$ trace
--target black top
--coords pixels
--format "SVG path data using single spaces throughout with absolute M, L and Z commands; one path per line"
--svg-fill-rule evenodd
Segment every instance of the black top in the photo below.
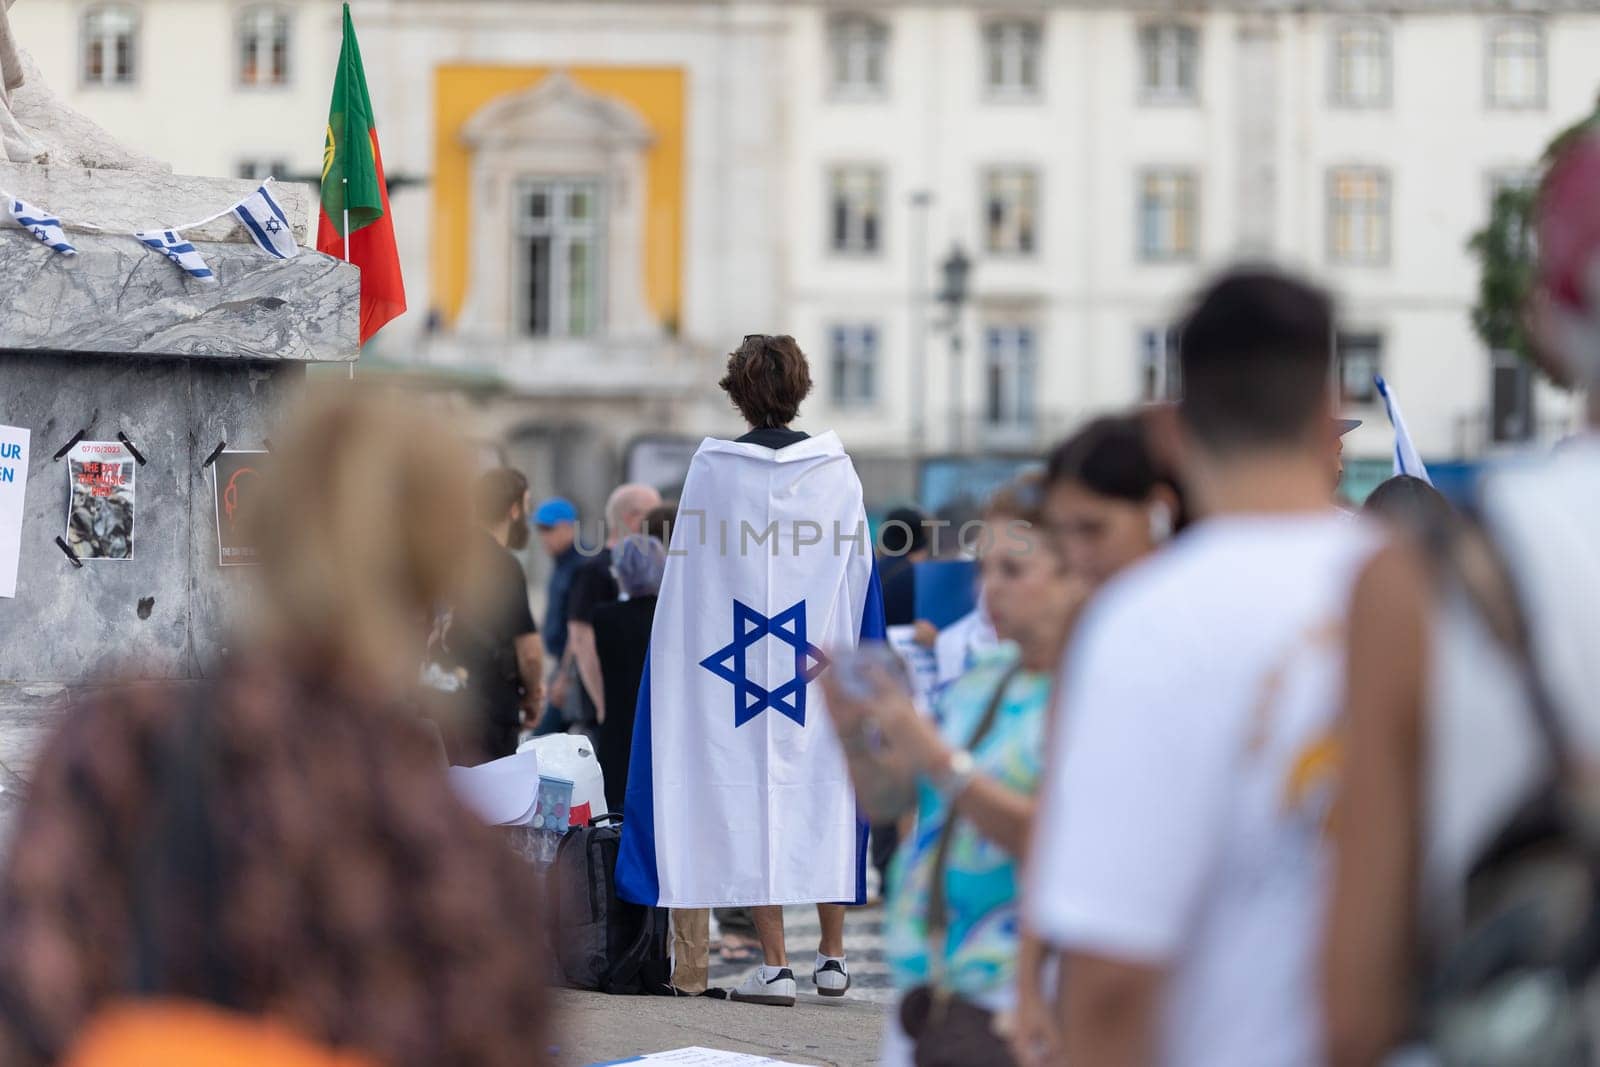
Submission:
M 908 556 L 900 555 L 880 559 L 879 574 L 883 599 L 886 626 L 910 625 L 915 622 L 915 573 L 914 564 Z
M 615 813 L 623 810 L 638 695 L 648 651 L 657 596 L 650 595 L 599 606 L 595 611 L 593 624 L 605 695 L 606 719 L 599 727 L 596 749 L 604 777 L 608 807 Z
M 786 428 L 757 428 L 736 439 L 736 443 L 751 443 L 774 449 L 780 449 L 806 439 L 810 436 L 804 432 Z
M 612 556 L 610 548 L 603 548 L 597 555 L 580 563 L 573 576 L 567 604 L 566 621 L 592 624 L 595 610 L 598 606 L 619 600 L 620 590 L 611 570 Z
M 472 550 L 482 555 L 477 564 L 484 581 L 482 601 L 458 610 L 451 623 L 449 645 L 459 664 L 468 671 L 467 686 L 482 717 L 479 724 L 486 760 L 514 753 L 523 695 L 515 648 L 516 638 L 538 632 L 529 604 L 525 572 L 515 556 L 485 533 Z

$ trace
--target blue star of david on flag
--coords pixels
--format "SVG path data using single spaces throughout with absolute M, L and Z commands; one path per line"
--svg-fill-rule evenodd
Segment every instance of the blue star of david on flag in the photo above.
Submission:
M 699 665 L 734 686 L 735 727 L 741 727 L 771 707 L 804 728 L 806 716 L 806 688 L 829 664 L 827 657 L 807 640 L 805 604 L 803 600 L 770 618 L 740 601 L 733 600 L 733 641 L 700 661 Z M 794 649 L 794 672 L 792 677 L 776 688 L 769 690 L 749 678 L 748 652 L 769 635 Z

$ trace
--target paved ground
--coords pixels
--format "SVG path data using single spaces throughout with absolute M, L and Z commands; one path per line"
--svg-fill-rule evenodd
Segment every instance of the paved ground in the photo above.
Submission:
M 800 991 L 799 1003 L 791 1010 L 703 998 L 617 997 L 565 990 L 555 992 L 560 1014 L 557 1062 L 564 1067 L 584 1067 L 645 1053 L 695 1046 L 749 1053 L 789 1062 L 849 1066 L 875 1064 L 884 1015 L 894 999 L 882 955 L 882 908 L 851 909 L 846 923 L 846 945 L 852 976 L 852 990 L 842 1001 L 817 997 L 810 977 L 819 930 L 814 907 L 789 909 L 786 915 L 786 935 Z M 716 987 L 734 986 L 752 968 L 721 965 L 713 954 L 710 984 Z

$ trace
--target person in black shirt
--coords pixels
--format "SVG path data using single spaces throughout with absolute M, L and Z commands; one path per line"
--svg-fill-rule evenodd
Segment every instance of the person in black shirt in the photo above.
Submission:
M 529 604 L 525 571 L 511 551 L 524 549 L 530 540 L 527 479 L 518 471 L 501 467 L 481 475 L 476 488 L 476 506 L 480 532 L 469 562 L 467 596 L 453 614 L 449 631 L 449 646 L 466 672 L 470 722 L 463 725 L 458 762 L 469 763 L 496 759 L 515 753 L 521 724 L 537 722 L 542 706 L 542 646 Z
M 568 645 L 577 666 L 585 700 L 585 722 L 592 725 L 603 720 L 604 710 L 601 673 L 594 643 L 593 616 L 597 606 L 616 601 L 621 593 L 612 571 L 612 548 L 624 537 L 641 532 L 647 514 L 662 503 L 659 492 L 646 484 L 624 484 L 611 493 L 605 508 L 607 547 L 578 569 L 574 577 L 567 608 Z
M 657 597 L 666 562 L 666 546 L 654 537 L 641 534 L 625 537 L 614 549 L 614 575 L 627 598 L 598 606 L 593 613 L 593 626 L 602 679 L 605 714 L 599 726 L 596 748 L 604 777 L 608 808 L 613 812 L 622 812 L 625 798 L 638 693 L 649 648 Z

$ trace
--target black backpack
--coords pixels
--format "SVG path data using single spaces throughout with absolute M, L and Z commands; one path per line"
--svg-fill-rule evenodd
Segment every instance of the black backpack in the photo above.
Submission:
M 668 910 L 625 902 L 616 895 L 614 878 L 621 838 L 621 815 L 605 814 L 592 819 L 588 826 L 567 831 L 547 875 L 547 894 L 551 923 L 550 934 L 564 983 L 569 987 L 615 994 L 672 995 L 671 924 Z
M 1541 785 L 1504 823 L 1470 868 L 1464 888 L 1464 928 L 1446 945 L 1436 946 L 1436 959 L 1422 987 L 1424 1034 L 1438 1062 L 1447 1067 L 1587 1067 L 1600 1049 L 1593 1006 L 1600 991 L 1600 827 L 1592 797 L 1576 772 L 1570 739 L 1533 655 L 1528 624 L 1513 575 L 1482 526 L 1450 539 L 1440 557 L 1455 580 L 1495 631 L 1520 671 L 1531 722 L 1542 742 L 1546 765 Z M 1463 563 L 1475 551 L 1478 567 Z

